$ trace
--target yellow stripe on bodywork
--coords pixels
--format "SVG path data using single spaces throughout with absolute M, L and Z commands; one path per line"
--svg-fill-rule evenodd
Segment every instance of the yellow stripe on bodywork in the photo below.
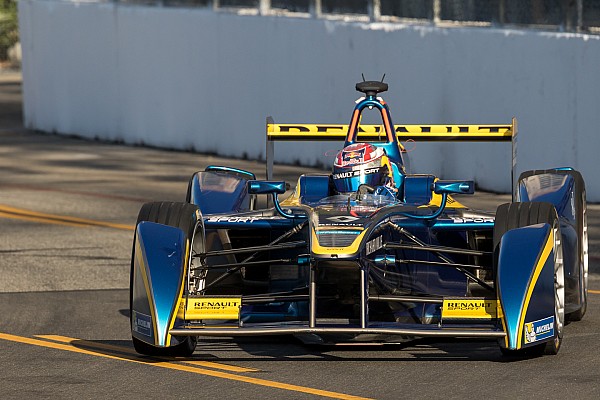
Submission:
M 151 289 L 149 280 L 147 274 L 147 269 L 139 239 L 136 237 L 136 256 L 141 273 L 148 301 L 151 314 L 152 323 L 154 340 L 155 345 L 158 345 L 158 340 L 156 320 L 156 313 L 153 295 Z
M 501 322 L 502 326 L 502 330 L 506 333 L 508 332 L 504 314 L 502 307 L 501 302 L 498 298 L 497 301 L 497 317 Z M 509 342 L 508 335 L 507 333 L 504 337 L 504 344 L 505 348 L 509 348 Z
M 312 241 L 311 245 L 312 253 L 319 255 L 326 255 L 330 254 L 343 255 L 348 255 L 353 254 L 357 252 L 362 239 L 367 231 L 366 230 L 362 232 L 356 237 L 351 245 L 346 247 L 324 247 L 319 244 L 318 239 L 316 233 L 314 229 L 312 229 Z M 337 229 L 340 227 L 334 227 Z
M 300 188 L 301 184 L 300 183 L 301 179 L 299 178 L 295 189 L 294 191 L 289 197 L 282 201 L 280 203 L 281 206 L 286 207 L 300 206 Z
M 537 281 L 542 270 L 547 261 L 550 254 L 553 249 L 554 241 L 554 233 L 552 229 L 550 229 L 549 235 L 539 259 L 537 263 L 527 291 L 519 320 L 519 324 L 517 342 L 517 349 L 520 349 L 522 345 L 523 332 L 524 326 L 524 321 L 531 298 L 532 293 L 537 283 Z
M 186 238 L 186 249 L 184 261 L 183 266 L 182 280 L 179 292 L 177 296 L 178 301 L 176 303 L 174 310 L 172 310 L 172 316 L 168 328 L 168 332 L 173 329 L 176 319 L 178 316 L 178 310 L 181 300 L 187 301 L 187 299 L 183 299 L 184 288 L 186 281 L 186 276 L 188 272 L 189 257 L 190 251 L 190 240 Z M 171 335 L 170 333 L 167 333 L 165 344 L 170 346 Z M 185 317 L 185 308 L 184 310 L 184 319 Z
M 432 197 L 429 204 L 423 205 L 418 207 L 427 207 L 432 206 L 441 207 L 442 201 L 443 196 L 432 191 Z M 464 205 L 454 199 L 452 196 L 448 195 L 446 203 L 445 208 L 466 208 Z M 434 182 L 438 181 L 440 179 L 437 177 L 435 177 Z
M 421 206 L 419 207 L 424 207 L 435 206 L 440 207 L 441 205 L 442 199 L 442 195 L 432 192 L 432 197 L 429 203 L 429 204 Z M 467 208 L 463 204 L 459 202 L 449 195 L 448 194 L 446 203 L 445 208 Z M 438 180 L 437 177 L 436 180 Z
M 395 125 L 395 136 L 400 140 L 429 141 L 511 141 L 514 130 L 512 124 L 508 125 L 504 124 L 494 125 L 488 124 L 484 125 Z M 267 128 L 267 139 L 272 141 L 291 140 L 330 140 L 345 139 L 349 129 L 349 125 L 343 124 L 274 124 L 268 123 Z M 357 139 L 371 139 L 376 140 L 387 139 L 385 130 L 382 125 L 360 125 Z

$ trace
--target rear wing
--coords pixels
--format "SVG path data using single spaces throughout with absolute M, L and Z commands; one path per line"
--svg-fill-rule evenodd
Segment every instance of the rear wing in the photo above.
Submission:
M 405 141 L 410 140 L 424 142 L 452 141 L 471 142 L 511 142 L 512 148 L 512 165 L 511 176 L 513 191 L 516 171 L 517 157 L 517 118 L 512 118 L 511 124 L 487 125 L 395 125 L 395 134 L 399 141 Z M 275 124 L 273 117 L 267 117 L 266 126 L 266 159 L 267 163 L 266 172 L 267 179 L 272 179 L 274 152 L 274 141 L 332 141 L 345 140 L 349 129 L 349 125 L 341 124 Z M 382 125 L 359 125 L 358 139 L 365 141 L 374 141 L 385 139 L 385 131 Z

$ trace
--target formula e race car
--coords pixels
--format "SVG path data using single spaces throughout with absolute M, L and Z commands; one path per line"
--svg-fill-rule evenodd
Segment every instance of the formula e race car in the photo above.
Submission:
M 517 131 L 516 119 L 505 125 L 393 125 L 387 104 L 378 95 L 389 88 L 384 82 L 362 81 L 355 88 L 364 95 L 357 102 L 349 125 L 276 124 L 267 118 L 267 180 L 257 180 L 252 172 L 215 165 L 191 176 L 185 203 L 157 202 L 144 204 L 139 214 L 133 246 L 130 286 L 131 333 L 136 351 L 147 355 L 191 355 L 200 336 L 224 336 L 293 335 L 311 344 L 350 341 L 396 342 L 420 338 L 484 338 L 497 340 L 503 354 L 525 356 L 559 352 L 566 322 L 580 320 L 586 312 L 588 266 L 585 185 L 580 173 L 568 167 L 524 172 L 515 180 L 513 151 L 514 202 L 500 205 L 495 213 L 470 210 L 453 197 L 474 193 L 474 182 L 441 180 L 432 175 L 407 174 L 401 140 L 513 141 L 513 149 Z M 272 180 L 274 141 L 283 140 L 344 140 L 344 147 L 336 156 L 332 173 L 300 175 L 293 193 L 282 202 L 278 197 L 286 192 L 286 182 Z M 361 114 L 367 107 L 382 117 L 380 125 L 361 124 Z

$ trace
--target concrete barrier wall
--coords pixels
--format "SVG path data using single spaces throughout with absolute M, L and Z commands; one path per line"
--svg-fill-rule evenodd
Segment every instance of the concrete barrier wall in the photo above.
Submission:
M 385 73 L 391 90 L 383 96 L 389 102 L 395 124 L 432 123 L 509 123 L 514 115 L 519 120 L 518 170 L 573 165 L 586 177 L 589 200 L 600 201 L 600 188 L 595 181 L 595 162 L 600 152 L 600 67 L 600 36 L 482 28 L 449 28 L 379 23 L 375 24 L 272 16 L 243 16 L 204 9 L 168 8 L 119 5 L 114 3 L 90 3 L 20 0 L 19 9 L 23 56 L 24 112 L 26 126 L 38 130 L 221 154 L 236 157 L 265 158 L 265 116 L 272 115 L 276 122 L 301 123 L 347 123 L 357 96 L 353 86 L 363 72 L 368 79 L 378 79 Z M 433 173 L 446 179 L 474 179 L 482 189 L 510 192 L 510 144 L 417 143 L 409 146 L 412 172 Z M 277 143 L 276 160 L 280 162 L 330 165 L 341 143 Z

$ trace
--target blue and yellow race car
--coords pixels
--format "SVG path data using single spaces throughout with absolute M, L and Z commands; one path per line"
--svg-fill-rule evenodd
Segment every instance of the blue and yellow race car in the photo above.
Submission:
M 395 342 L 417 338 L 485 338 L 497 340 L 503 354 L 525 356 L 559 352 L 565 322 L 582 319 L 586 311 L 588 262 L 585 187 L 581 174 L 569 167 L 525 172 L 514 180 L 514 202 L 499 206 L 495 213 L 471 210 L 454 198 L 474 193 L 474 182 L 441 180 L 432 175 L 407 173 L 401 140 L 513 141 L 513 149 L 517 133 L 516 119 L 505 125 L 393 125 L 387 103 L 378 95 L 388 89 L 386 82 L 362 81 L 355 86 L 363 95 L 357 102 L 349 125 L 277 124 L 267 118 L 267 180 L 257 180 L 252 172 L 215 165 L 191 176 L 185 203 L 159 202 L 146 203 L 140 210 L 134 239 L 130 283 L 131 334 L 136 351 L 148 355 L 191 355 L 200 336 L 226 336 L 293 335 L 310 344 L 349 341 Z M 342 150 L 337 154 L 331 173 L 301 175 L 292 194 L 282 201 L 278 197 L 286 192 L 286 182 L 272 180 L 274 142 L 282 140 L 345 140 Z M 382 120 L 380 125 L 360 124 L 364 109 L 378 110 Z

